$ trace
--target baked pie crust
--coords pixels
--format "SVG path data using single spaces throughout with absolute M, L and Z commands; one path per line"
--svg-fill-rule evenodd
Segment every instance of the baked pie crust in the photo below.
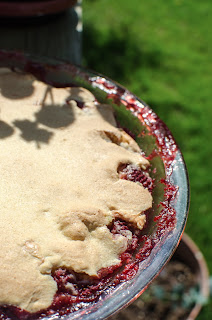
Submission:
M 128 134 L 117 128 L 112 109 L 109 105 L 99 104 L 91 93 L 83 88 L 55 88 L 38 81 L 30 75 L 12 72 L 4 68 L 0 72 L 0 152 L 1 156 L 0 169 L 0 210 L 1 214 L 0 225 L 1 244 L 0 251 L 0 305 L 13 305 L 32 313 L 50 307 L 58 287 L 51 274 L 59 268 L 63 268 L 96 277 L 99 270 L 119 263 L 121 254 L 126 250 L 130 235 L 113 234 L 108 227 L 115 218 L 119 218 L 141 230 L 145 223 L 145 211 L 152 207 L 152 197 L 150 192 L 140 184 L 120 178 L 118 168 L 125 165 L 144 170 L 148 169 L 149 163 L 142 155 L 139 146 Z

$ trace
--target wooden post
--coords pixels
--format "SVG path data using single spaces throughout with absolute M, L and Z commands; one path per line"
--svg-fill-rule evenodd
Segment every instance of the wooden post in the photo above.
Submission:
M 12 17 L 0 17 L 0 49 L 19 51 L 34 55 L 53 58 L 80 65 L 82 56 L 81 41 L 82 30 L 81 11 L 81 0 L 78 0 L 77 4 L 73 7 L 69 8 L 64 12 L 54 15 L 49 15 L 34 17 L 26 17 L 22 18 Z

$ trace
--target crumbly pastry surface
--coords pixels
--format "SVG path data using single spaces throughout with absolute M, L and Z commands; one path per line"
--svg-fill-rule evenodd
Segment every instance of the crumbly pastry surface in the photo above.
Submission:
M 146 221 L 143 212 L 152 206 L 152 197 L 148 190 L 139 184 L 120 179 L 117 171 L 120 164 L 131 164 L 145 169 L 149 164 L 147 160 L 141 156 L 139 146 L 127 134 L 116 128 L 111 106 L 97 104 L 92 94 L 84 88 L 52 88 L 28 75 L 18 74 L 2 68 L 0 75 L 0 157 L 0 235 L 1 239 L 0 256 L 0 304 L 14 305 L 31 312 L 36 312 L 51 305 L 57 286 L 51 275 L 52 270 L 62 267 L 93 276 L 102 268 L 110 266 L 119 262 L 119 255 L 126 249 L 127 239 L 120 235 L 113 235 L 107 227 L 115 217 L 119 217 L 141 229 Z M 85 102 L 85 107 L 81 110 L 75 101 Z

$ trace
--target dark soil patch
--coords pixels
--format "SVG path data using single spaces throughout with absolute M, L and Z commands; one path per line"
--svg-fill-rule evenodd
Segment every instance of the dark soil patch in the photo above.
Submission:
M 140 297 L 129 306 L 114 316 L 109 319 L 112 320 L 145 320 L 149 319 L 154 320 L 186 320 L 195 303 L 198 299 L 199 291 L 196 284 L 196 280 L 195 276 L 187 265 L 179 261 L 172 259 L 165 267 L 160 274 Z

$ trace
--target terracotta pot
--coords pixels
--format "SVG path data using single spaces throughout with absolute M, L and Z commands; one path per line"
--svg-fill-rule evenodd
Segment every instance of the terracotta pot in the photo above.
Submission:
M 199 293 L 203 300 L 201 301 L 207 300 L 209 296 L 209 274 L 207 266 L 203 256 L 198 247 L 194 243 L 188 235 L 184 234 L 181 239 L 180 243 L 171 259 L 165 267 L 166 271 L 161 278 L 162 282 L 156 282 L 156 287 L 159 287 L 165 285 L 163 288 L 165 291 L 167 287 L 171 290 L 172 284 L 169 288 L 169 282 L 172 283 L 174 275 L 176 272 L 173 266 L 176 262 L 176 266 L 184 267 L 188 267 L 187 271 L 184 276 L 190 275 L 190 277 L 192 273 L 192 286 L 196 284 L 199 288 Z M 131 304 L 127 308 L 122 310 L 115 315 L 109 318 L 111 320 L 122 320 L 123 318 L 127 320 L 136 319 L 151 319 L 152 315 L 155 320 L 158 312 L 159 314 L 163 308 L 159 308 L 159 303 L 160 299 L 154 295 L 153 291 L 149 291 L 145 299 L 142 295 Z M 201 302 L 194 305 L 194 306 L 190 313 L 184 320 L 194 320 L 198 315 L 202 307 Z M 157 277 L 150 286 L 154 285 L 154 281 L 157 281 Z M 167 269 L 170 262 L 171 268 Z M 177 319 L 178 315 L 176 313 L 175 318 Z M 164 304 L 165 308 L 167 305 L 165 302 Z M 144 308 L 145 305 L 148 308 Z M 169 317 L 166 315 L 166 319 Z M 154 307 L 158 304 L 156 308 Z M 163 301 L 160 302 L 163 304 Z
M 203 298 L 207 300 L 209 297 L 210 290 L 209 287 L 209 273 L 206 262 L 201 252 L 194 242 L 193 241 L 188 235 L 184 233 L 180 243 L 176 251 L 175 252 L 173 257 L 189 266 L 191 270 L 194 274 L 195 276 L 200 289 L 200 294 Z M 192 310 L 187 319 L 188 320 L 195 320 L 200 311 L 202 307 L 201 303 L 197 303 Z
M 29 17 L 47 15 L 52 14 L 56 14 L 65 10 L 69 7 L 70 7 L 76 4 L 77 0 L 42 0 L 34 1 L 36 0 L 32 1 L 0 1 L 0 16 L 3 17 Z

